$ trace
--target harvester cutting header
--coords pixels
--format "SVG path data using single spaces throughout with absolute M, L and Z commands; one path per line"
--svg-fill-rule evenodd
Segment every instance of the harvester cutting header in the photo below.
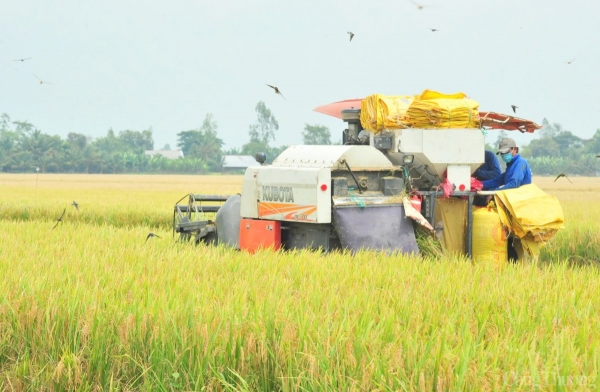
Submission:
M 292 249 L 310 248 L 323 250 L 348 249 L 353 251 L 364 249 L 419 254 L 415 230 L 436 231 L 446 249 L 473 255 L 473 201 L 481 183 L 470 176 L 485 162 L 484 128 L 492 128 L 532 132 L 541 127 L 531 121 L 491 112 L 478 112 L 478 103 L 461 94 L 446 95 L 427 90 L 418 96 L 391 96 L 373 95 L 364 99 L 343 101 L 319 107 L 314 110 L 339 117 L 348 124 L 343 133 L 343 145 L 310 146 L 302 145 L 289 147 L 270 164 L 247 168 L 244 177 L 241 195 L 223 196 L 190 194 L 187 205 L 175 205 L 174 229 L 184 239 L 193 239 L 197 242 L 216 242 L 252 252 L 261 247 Z M 550 236 L 547 228 L 540 228 L 546 241 Z M 265 155 L 257 154 L 257 160 L 263 165 Z

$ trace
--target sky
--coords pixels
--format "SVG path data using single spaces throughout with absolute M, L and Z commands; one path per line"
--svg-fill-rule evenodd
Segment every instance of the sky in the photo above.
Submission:
M 518 106 L 517 115 L 541 124 L 544 117 L 583 138 L 591 138 L 600 125 L 600 22 L 600 1 L 497 0 L 422 0 L 422 10 L 409 0 L 307 0 L 303 1 L 261 0 L 173 0 L 167 1 L 61 0 L 0 0 L 0 113 L 7 113 L 13 121 L 28 121 L 44 133 L 66 137 L 71 131 L 97 138 L 105 135 L 111 127 L 114 131 L 152 129 L 156 150 L 168 144 L 175 149 L 178 132 L 200 128 L 206 115 L 212 113 L 225 148 L 240 147 L 249 140 L 248 127 L 256 121 L 255 105 L 262 100 L 280 123 L 274 146 L 300 144 L 305 124 L 328 126 L 336 143 L 346 125 L 341 120 L 312 111 L 317 106 L 346 99 L 363 98 L 371 94 L 410 95 L 431 89 L 447 93 L 463 92 L 480 103 L 480 110 L 511 113 L 510 105 Z M 539 136 L 510 132 L 520 146 Z M 265 85 L 278 86 L 285 99 Z M 493 130 L 486 141 L 493 143 L 497 137 Z M 347 31 L 356 34 L 351 42 Z

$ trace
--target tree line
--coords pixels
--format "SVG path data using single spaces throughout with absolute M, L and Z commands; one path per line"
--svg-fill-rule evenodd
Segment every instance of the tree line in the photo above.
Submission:
M 596 130 L 595 134 L 589 139 L 580 138 L 564 128 L 558 123 L 550 123 L 547 119 L 543 119 L 541 129 L 535 132 L 541 137 L 532 140 L 529 144 L 520 147 L 520 154 L 527 159 L 534 175 L 549 176 L 554 176 L 560 173 L 585 176 L 595 176 L 600 175 L 600 161 L 597 157 L 600 153 L 600 129 Z M 510 137 L 510 133 L 501 130 L 493 146 L 487 144 L 485 148 L 495 152 L 500 140 L 505 137 Z
M 179 132 L 177 136 L 177 147 L 182 150 L 184 157 L 180 159 L 169 159 L 161 155 L 147 156 L 144 151 L 154 149 L 153 132 L 151 128 L 144 131 L 124 130 L 117 133 L 110 128 L 105 136 L 94 139 L 81 133 L 69 133 L 66 139 L 46 134 L 27 121 L 12 121 L 7 113 L 0 116 L 0 171 L 11 172 L 74 173 L 208 173 L 221 171 L 225 155 L 254 155 L 258 152 L 266 152 L 268 164 L 288 146 L 273 146 L 279 126 L 277 119 L 261 100 L 255 107 L 257 118 L 255 123 L 250 125 L 248 133 L 249 141 L 239 148 L 223 149 L 224 142 L 218 135 L 218 125 L 212 114 L 207 114 L 201 126 L 195 129 Z M 305 124 L 304 141 L 308 144 L 331 144 L 329 130 L 323 126 Z M 171 149 L 168 144 L 163 149 Z
M 0 172 L 33 172 L 37 169 L 43 173 L 210 173 L 223 171 L 224 155 L 254 155 L 259 152 L 267 153 L 267 163 L 271 163 L 287 146 L 273 146 L 280 123 L 261 100 L 255 107 L 256 121 L 249 125 L 248 134 L 249 140 L 240 147 L 223 150 L 223 140 L 218 136 L 218 125 L 212 114 L 207 114 L 201 126 L 195 129 L 178 132 L 176 146 L 182 150 L 184 157 L 180 159 L 169 159 L 160 155 L 146 156 L 145 151 L 154 149 L 153 132 L 151 128 L 142 131 L 124 130 L 117 133 L 110 128 L 105 136 L 94 139 L 81 133 L 69 133 L 66 138 L 45 134 L 28 121 L 12 121 L 7 114 L 0 115 Z M 566 130 L 559 124 L 543 119 L 540 137 L 521 147 L 521 155 L 529 161 L 534 175 L 555 175 L 559 173 L 587 176 L 600 175 L 600 159 L 596 158 L 600 151 L 600 129 L 589 139 L 583 139 Z M 302 134 L 304 144 L 315 145 L 332 144 L 330 131 L 326 126 L 306 124 Z M 494 151 L 500 139 L 510 135 L 502 130 L 493 145 L 486 144 L 486 148 Z M 162 149 L 171 149 L 168 144 Z

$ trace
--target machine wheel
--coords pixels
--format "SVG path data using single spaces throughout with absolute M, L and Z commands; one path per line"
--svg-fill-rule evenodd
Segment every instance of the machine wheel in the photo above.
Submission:
M 216 245 L 218 240 L 218 237 L 216 232 L 212 232 L 196 240 L 196 245 L 202 244 L 205 245 Z

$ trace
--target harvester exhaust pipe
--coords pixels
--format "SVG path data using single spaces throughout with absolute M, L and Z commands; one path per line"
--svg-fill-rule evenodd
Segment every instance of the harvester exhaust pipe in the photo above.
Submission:
M 355 143 L 359 141 L 358 136 L 360 132 L 363 128 L 360 122 L 360 109 L 349 108 L 341 111 L 342 120 L 348 123 L 348 127 L 347 134 L 344 135 L 344 145 L 346 142 Z

